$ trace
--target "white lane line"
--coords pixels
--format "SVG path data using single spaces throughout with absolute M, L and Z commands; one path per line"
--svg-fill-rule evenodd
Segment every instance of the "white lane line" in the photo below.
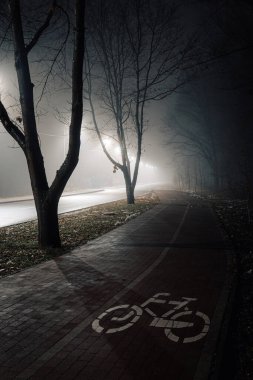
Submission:
M 131 290 L 147 276 L 163 261 L 171 247 L 169 246 L 170 247 L 165 247 L 157 259 L 140 275 L 128 285 L 126 286 L 124 290 L 124 294 L 129 290 Z M 187 214 L 189 210 L 189 204 L 188 204 L 182 218 L 180 223 L 172 238 L 169 243 L 170 245 L 174 243 L 176 240 L 185 221 Z M 121 299 L 122 295 L 124 295 L 119 293 L 121 293 L 120 291 L 116 297 L 116 300 L 120 299 L 118 298 L 119 294 Z
M 140 275 L 128 285 L 95 311 L 89 315 L 78 325 L 67 334 L 53 346 L 37 359 L 32 363 L 32 367 L 26 369 L 20 374 L 15 378 L 24 380 L 30 377 L 49 360 L 56 354 L 60 351 L 72 340 L 76 337 L 96 319 L 96 316 L 101 314 L 105 310 L 112 306 L 115 302 L 119 300 L 139 283 L 155 269 L 163 260 L 171 247 L 166 247 L 161 253 L 157 259 Z M 188 212 L 190 208 L 188 204 L 183 215 L 178 227 L 173 236 L 170 242 L 170 244 L 174 243 L 177 238 L 184 223 Z

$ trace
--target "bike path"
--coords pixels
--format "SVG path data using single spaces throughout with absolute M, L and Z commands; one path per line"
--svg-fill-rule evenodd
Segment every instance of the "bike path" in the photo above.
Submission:
M 161 193 L 162 202 L 153 209 L 127 224 L 80 248 L 69 254 L 1 280 L 0 301 L 0 335 L 1 341 L 0 358 L 1 364 L 0 379 L 28 379 L 157 379 L 196 380 L 208 378 L 214 354 L 228 290 L 230 285 L 228 273 L 229 252 L 210 208 L 202 202 L 176 192 Z M 118 311 L 126 319 L 112 321 L 111 317 L 119 317 Z M 129 305 L 111 312 L 105 312 L 120 305 Z

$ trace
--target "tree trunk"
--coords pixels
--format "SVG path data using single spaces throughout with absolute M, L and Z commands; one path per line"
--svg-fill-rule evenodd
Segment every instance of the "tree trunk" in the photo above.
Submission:
M 127 185 L 129 184 L 126 184 L 126 189 L 127 199 L 127 203 L 130 204 L 135 204 L 134 190 L 131 184 Z
M 37 212 L 38 222 L 38 242 L 40 248 L 53 248 L 61 246 L 59 231 L 58 216 L 58 203 L 61 195 L 68 181 L 78 162 L 80 146 L 80 135 L 83 113 L 83 75 L 84 41 L 85 0 L 75 0 L 75 6 L 74 45 L 72 65 L 72 82 L 71 119 L 69 129 L 69 147 L 67 155 L 59 170 L 57 170 L 56 175 L 50 187 L 48 185 L 43 156 L 41 151 L 37 128 L 34 105 L 34 87 L 31 76 L 28 55 L 31 50 L 37 43 L 40 37 L 49 25 L 55 9 L 55 6 L 51 8 L 45 23 L 41 27 L 29 44 L 26 44 L 27 39 L 24 35 L 20 4 L 19 0 L 9 0 L 10 18 L 12 27 L 15 58 L 15 66 L 18 79 L 20 100 L 23 125 L 23 131 L 11 122 L 7 112 L 0 101 L 0 118 L 7 132 L 11 134 L 23 150 L 26 157 Z
M 131 179 L 127 170 L 125 171 L 123 171 L 126 188 L 127 202 L 129 204 L 133 204 L 135 203 L 134 192 L 134 186 L 132 184 Z
M 46 199 L 43 203 L 38 196 L 35 202 L 37 211 L 38 221 L 38 244 L 41 249 L 50 248 L 56 248 L 61 246 L 60 234 L 59 233 L 58 210 L 58 201 L 59 200 L 55 199 L 49 202 Z

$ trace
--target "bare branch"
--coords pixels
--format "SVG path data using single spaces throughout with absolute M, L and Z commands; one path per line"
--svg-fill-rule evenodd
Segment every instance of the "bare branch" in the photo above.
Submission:
M 52 4 L 50 8 L 47 16 L 45 21 L 41 26 L 36 32 L 34 36 L 28 45 L 27 44 L 25 49 L 27 54 L 28 54 L 37 43 L 45 30 L 47 29 L 54 14 L 56 7 L 56 0 L 53 0 Z
M 2 102 L 0 100 L 0 119 L 3 126 L 8 133 L 12 136 L 22 149 L 25 153 L 25 138 L 24 134 L 20 129 L 14 122 L 10 120 L 9 116 Z
M 41 93 L 37 101 L 36 108 L 38 108 L 38 106 L 42 99 L 46 89 L 48 82 L 49 79 L 53 71 L 53 69 L 56 63 L 59 56 L 63 50 L 67 42 L 69 36 L 70 30 L 70 22 L 69 17 L 66 11 L 61 7 L 57 5 L 57 9 L 58 8 L 63 12 L 66 17 L 67 23 L 67 30 L 66 35 L 60 47 L 57 51 L 55 56 L 52 61 L 52 63 L 49 70 L 47 71 L 43 86 Z

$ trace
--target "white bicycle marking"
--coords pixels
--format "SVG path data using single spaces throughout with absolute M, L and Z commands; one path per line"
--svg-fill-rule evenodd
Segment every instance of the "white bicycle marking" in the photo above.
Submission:
M 165 299 L 159 297 L 169 297 L 170 293 L 157 293 L 139 306 L 126 304 L 127 305 L 121 305 L 110 308 L 101 314 L 93 321 L 92 326 L 93 330 L 99 333 L 111 334 L 125 330 L 133 326 L 140 318 L 144 311 L 153 318 L 149 326 L 159 328 L 163 328 L 167 338 L 174 342 L 189 343 L 195 342 L 205 337 L 209 330 L 210 320 L 207 315 L 199 311 L 190 311 L 187 305 L 191 302 L 197 301 L 197 298 L 182 297 L 181 301 L 175 300 L 168 301 Z M 202 320 L 201 325 L 201 331 L 197 334 L 193 336 L 183 338 L 177 335 L 173 330 L 182 329 L 188 329 L 194 327 L 196 316 Z M 114 312 L 121 311 L 126 310 L 126 314 L 122 316 L 117 316 L 111 317 L 110 322 L 114 322 L 121 325 L 113 328 L 104 328 L 101 324 L 108 315 Z M 174 307 L 165 313 L 159 318 L 154 311 L 149 307 L 152 304 L 164 304 L 166 303 Z M 192 317 L 192 322 L 183 321 L 184 317 Z M 177 312 L 181 309 L 184 311 Z
M 120 322 L 124 321 L 135 314 L 136 314 L 132 320 L 128 323 L 127 324 L 120 327 L 108 329 L 105 333 L 113 333 L 117 332 L 122 331 L 130 327 L 139 319 L 142 314 L 142 310 L 140 307 L 133 305 L 134 306 L 126 305 L 122 305 L 114 307 L 113 307 L 109 309 L 105 312 L 100 315 L 97 319 L 93 321 L 92 326 L 93 330 L 99 333 L 103 332 L 104 328 L 99 324 L 100 320 L 104 318 L 107 314 L 116 310 L 131 308 L 135 311 L 130 311 L 126 316 L 122 317 L 114 317 L 110 320 Z

